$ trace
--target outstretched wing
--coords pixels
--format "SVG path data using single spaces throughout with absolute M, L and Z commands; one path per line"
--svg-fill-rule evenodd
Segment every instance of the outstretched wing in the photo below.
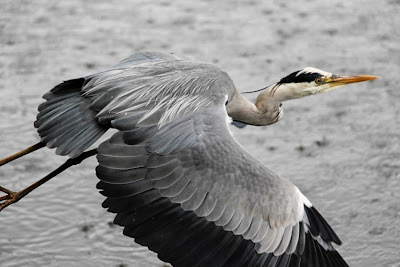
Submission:
M 233 94 L 234 86 L 228 75 L 217 67 L 209 64 L 180 59 L 174 55 L 155 52 L 138 52 L 108 70 L 82 78 L 67 81 L 58 85 L 43 96 L 47 100 L 39 108 L 39 113 L 35 125 L 41 137 L 41 141 L 51 148 L 57 148 L 57 154 L 75 157 L 79 155 L 105 133 L 110 126 L 110 122 L 117 116 L 134 111 L 136 118 L 128 118 L 132 120 L 139 119 L 138 126 L 148 126 L 156 123 L 160 126 L 172 121 L 176 118 L 195 111 L 203 107 L 224 101 L 224 96 Z
M 177 117 L 160 127 L 157 122 L 145 127 L 140 126 L 140 117 L 146 116 L 146 112 L 141 113 L 132 111 L 114 118 L 111 122 L 113 126 L 120 131 L 99 147 L 97 175 L 101 180 L 97 186 L 107 198 L 102 205 L 110 211 L 117 214 L 114 222 L 125 227 L 124 234 L 134 238 L 136 242 L 148 247 L 157 253 L 160 259 L 178 266 L 348 266 L 334 249 L 331 243 L 341 244 L 339 239 L 327 223 L 295 186 L 272 172 L 240 146 L 229 132 L 224 101 L 219 102 Z M 160 109 L 161 113 L 167 111 Z

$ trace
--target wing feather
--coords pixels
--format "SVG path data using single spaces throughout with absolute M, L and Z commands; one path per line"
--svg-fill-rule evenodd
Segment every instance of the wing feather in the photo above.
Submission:
M 218 199 L 209 194 L 206 193 L 206 196 L 204 200 L 198 208 L 194 210 L 195 214 L 200 217 L 206 217 L 211 214 L 215 207 Z
M 189 183 L 186 187 L 181 193 L 174 197 L 172 197 L 170 198 L 172 202 L 177 203 L 181 203 L 186 201 L 192 198 L 195 193 L 198 189 L 196 185 L 193 183 Z
M 256 243 L 260 243 L 265 237 L 271 229 L 269 225 L 265 220 L 261 219 L 261 225 L 256 235 L 252 240 L 252 241 Z
M 211 213 L 204 217 L 208 220 L 206 221 L 211 221 L 215 222 L 221 218 L 224 213 L 224 212 L 226 208 L 226 203 L 223 201 L 219 199 L 217 199 L 215 206 Z
M 194 210 L 198 209 L 205 200 L 207 196 L 207 193 L 202 190 L 197 190 L 192 197 L 186 201 L 182 203 L 181 202 L 182 209 L 187 210 Z
M 282 255 L 285 251 L 286 253 L 289 244 L 291 240 L 293 227 L 292 226 L 288 226 L 286 227 L 285 227 L 283 235 L 281 239 L 280 238 L 280 243 L 278 247 L 275 249 L 273 253 L 276 255 Z
M 262 220 L 259 212 L 254 212 L 254 216 L 252 218 L 251 224 L 247 231 L 244 234 L 243 232 L 243 236 L 245 239 L 249 239 L 254 241 L 253 239 L 255 238 L 262 224 Z
M 214 222 L 217 226 L 223 226 L 225 225 L 231 220 L 235 213 L 235 212 L 236 211 L 229 207 L 228 203 L 226 203 L 226 207 L 223 214 Z
M 295 252 L 298 243 L 299 237 L 299 224 L 295 224 L 295 226 L 293 226 L 292 231 L 291 238 L 290 242 L 286 251 L 286 253 L 291 254 Z

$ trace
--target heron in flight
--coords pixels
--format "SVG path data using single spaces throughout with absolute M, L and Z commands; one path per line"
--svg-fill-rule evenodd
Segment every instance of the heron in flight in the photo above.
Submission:
M 282 102 L 335 89 L 347 84 L 371 80 L 378 77 L 365 75 L 341 76 L 309 67 L 300 70 L 261 90 L 254 104 L 248 101 L 236 88 L 228 75 L 214 65 L 180 58 L 174 55 L 155 52 L 138 52 L 110 69 L 87 77 L 65 81 L 44 95 L 45 102 L 40 105 L 35 125 L 41 138 L 41 142 L 16 156 L 4 159 L 2 164 L 41 147 L 56 148 L 56 154 L 70 156 L 65 168 L 97 153 L 98 165 L 95 172 L 100 180 L 97 186 L 106 198 L 102 206 L 116 215 L 114 223 L 124 227 L 123 233 L 156 253 L 160 259 L 175 266 L 348 266 L 335 249 L 333 243 L 340 245 L 341 241 L 321 215 L 295 185 L 274 173 L 242 147 L 231 134 L 228 122 L 229 116 L 234 122 L 259 126 L 273 124 L 282 118 Z M 0 187 L 7 195 L 1 197 L 1 209 L 16 201 L 32 189 L 16 192 Z M 95 150 L 85 151 L 110 128 L 119 130 Z M 53 176 L 61 172 L 56 170 Z

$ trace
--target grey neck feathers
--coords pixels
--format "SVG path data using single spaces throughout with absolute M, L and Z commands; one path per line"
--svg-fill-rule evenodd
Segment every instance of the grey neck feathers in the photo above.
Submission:
M 242 95 L 238 92 L 236 92 L 228 103 L 226 107 L 228 114 L 233 120 L 243 122 L 247 124 L 260 126 L 265 125 L 269 125 L 274 123 L 278 121 L 282 115 L 282 109 L 280 106 L 280 102 L 275 100 L 271 95 L 268 88 L 259 95 L 256 100 L 255 104 L 250 102 Z

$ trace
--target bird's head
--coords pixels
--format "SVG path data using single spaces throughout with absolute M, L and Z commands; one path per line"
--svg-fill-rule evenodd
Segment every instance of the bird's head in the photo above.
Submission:
M 283 78 L 278 82 L 259 90 L 243 93 L 249 93 L 262 91 L 258 96 L 254 105 L 243 104 L 249 101 L 243 101 L 244 97 L 242 95 L 233 97 L 227 105 L 227 112 L 233 119 L 237 123 L 257 125 L 267 125 L 275 123 L 281 118 L 283 113 L 282 102 L 288 100 L 301 98 L 307 96 L 325 92 L 336 89 L 348 84 L 372 80 L 379 77 L 368 75 L 337 75 L 314 68 L 310 67 L 306 67 Z
M 255 104 L 259 110 L 269 112 L 273 109 L 275 110 L 277 106 L 281 106 L 281 103 L 288 100 L 301 98 L 307 96 L 325 92 L 336 89 L 348 84 L 366 81 L 375 79 L 379 77 L 368 75 L 338 75 L 327 72 L 311 67 L 306 67 L 283 78 L 278 82 L 262 89 L 262 91 L 257 98 Z
M 272 99 L 280 102 L 325 92 L 339 88 L 347 84 L 361 82 L 376 79 L 376 76 L 364 75 L 352 75 L 348 76 L 338 75 L 327 72 L 311 67 L 306 67 L 283 78 L 277 83 L 272 85 L 267 88 Z

